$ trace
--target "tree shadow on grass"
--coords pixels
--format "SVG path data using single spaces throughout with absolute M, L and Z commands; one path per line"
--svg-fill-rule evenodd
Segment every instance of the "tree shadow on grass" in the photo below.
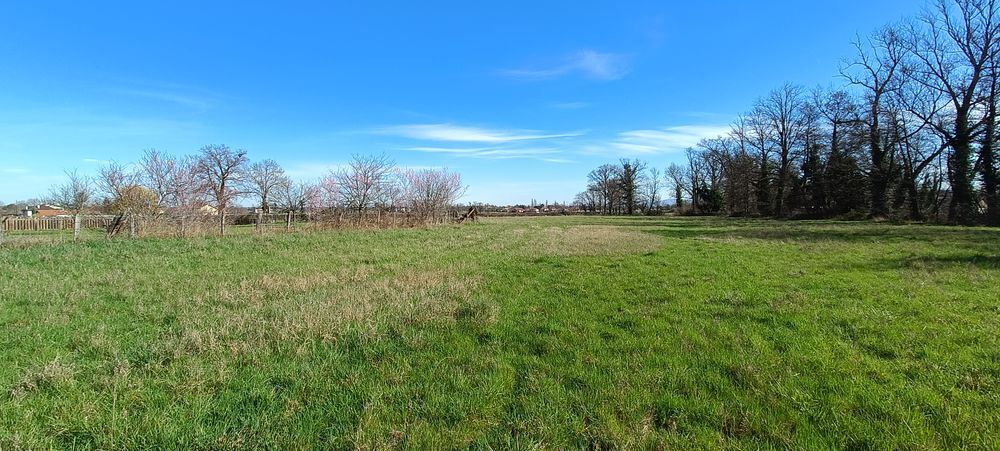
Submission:
M 1000 269 L 1000 256 L 981 253 L 971 253 L 969 254 L 930 255 L 914 255 L 899 257 L 888 257 L 852 263 L 836 262 L 831 262 L 831 267 L 838 270 L 860 270 L 886 272 L 894 272 L 903 270 L 918 271 L 958 270 L 972 268 L 991 271 Z
M 888 268 L 909 269 L 914 269 L 929 268 L 938 269 L 952 267 L 974 266 L 983 269 L 1000 269 L 1000 256 L 996 255 L 974 254 L 970 255 L 931 255 L 917 256 L 895 259 L 889 259 L 883 260 L 883 265 Z
M 858 244 L 873 243 L 902 243 L 915 242 L 938 243 L 983 253 L 993 259 L 1000 251 L 1000 229 L 970 228 L 930 225 L 895 225 L 864 222 L 828 221 L 791 221 L 736 218 L 665 218 L 658 220 L 615 222 L 621 226 L 642 226 L 648 232 L 669 238 L 723 240 L 761 240 L 787 242 L 837 242 Z

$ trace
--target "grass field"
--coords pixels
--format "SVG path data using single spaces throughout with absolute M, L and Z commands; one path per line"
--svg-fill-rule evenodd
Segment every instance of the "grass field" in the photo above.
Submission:
M 119 240 L 0 248 L 0 449 L 65 447 L 88 448 L 426 448 L 729 447 L 752 448 L 1000 448 L 1000 230 L 826 222 L 789 222 L 687 218 L 574 218 L 490 219 L 478 224 L 420 229 L 241 236 L 226 238 Z

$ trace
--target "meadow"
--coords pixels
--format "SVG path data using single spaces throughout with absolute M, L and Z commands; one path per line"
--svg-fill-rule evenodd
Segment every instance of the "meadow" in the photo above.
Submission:
M 1000 448 L 1000 230 L 921 225 L 656 217 L 487 218 L 478 223 L 413 229 L 245 234 L 222 238 L 105 240 L 95 236 L 83 241 L 0 247 L 0 449 L 75 448 L 655 448 Z

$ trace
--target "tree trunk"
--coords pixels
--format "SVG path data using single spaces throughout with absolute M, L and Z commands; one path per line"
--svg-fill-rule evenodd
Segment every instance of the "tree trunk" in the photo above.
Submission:
M 915 178 L 914 176 L 908 175 L 907 178 L 907 189 L 909 200 L 909 219 L 918 221 L 922 221 L 924 219 L 920 207 L 920 200 Z
M 81 228 L 81 216 L 78 212 L 74 217 L 73 228 L 73 237 L 74 241 L 80 240 Z
M 784 213 L 784 201 L 786 185 L 788 180 L 789 164 L 786 154 L 783 154 L 781 160 L 781 165 L 778 176 L 775 203 L 775 216 L 779 218 L 783 217 Z
M 869 216 L 873 218 L 882 218 L 887 216 L 888 212 L 888 179 L 880 167 L 872 167 L 869 177 L 871 196 L 871 203 Z
M 760 170 L 758 176 L 756 191 L 757 191 L 757 214 L 764 216 L 770 215 L 771 211 L 770 186 L 769 177 L 768 160 L 765 156 L 760 163 Z
M 996 85 L 994 85 L 990 98 L 985 128 L 980 151 L 980 171 L 982 176 L 986 205 L 986 224 L 990 226 L 1000 226 L 1000 192 L 998 192 L 1000 181 L 996 159 L 995 148 L 996 141 L 997 99 Z
M 869 125 L 869 141 L 871 164 L 869 176 L 869 186 L 871 193 L 871 202 L 869 216 L 873 218 L 882 218 L 888 216 L 888 198 L 887 194 L 889 182 L 885 169 L 885 156 L 881 140 L 879 116 L 879 100 L 877 95 L 871 106 L 871 121 Z
M 220 219 L 219 224 L 219 230 L 220 236 L 225 236 L 226 214 L 225 208 L 222 208 L 219 214 Z
M 957 224 L 968 224 L 972 222 L 974 214 L 973 209 L 973 191 L 970 178 L 970 164 L 971 148 L 967 133 L 956 134 L 952 141 L 952 152 L 948 159 L 948 173 L 952 196 L 948 212 L 948 221 Z
M 990 226 L 1000 226 L 1000 193 L 998 193 L 998 186 L 1000 182 L 998 175 L 993 139 L 984 142 L 981 152 L 982 165 L 983 187 L 985 192 L 986 210 L 986 224 Z

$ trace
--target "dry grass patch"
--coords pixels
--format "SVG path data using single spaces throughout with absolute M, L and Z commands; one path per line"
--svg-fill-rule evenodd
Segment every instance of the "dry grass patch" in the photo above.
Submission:
M 227 284 L 197 297 L 190 306 L 180 306 L 177 316 L 180 327 L 175 335 L 164 339 L 162 352 L 175 358 L 194 353 L 219 352 L 230 354 L 253 353 L 282 342 L 303 342 L 335 340 L 351 328 L 370 338 L 376 338 L 394 325 L 447 324 L 462 316 L 478 284 L 477 279 L 460 276 L 459 268 L 436 269 L 402 269 L 388 273 L 358 265 L 335 273 L 322 273 L 290 276 L 268 275 Z M 477 320 L 489 321 L 496 312 L 481 312 L 477 309 Z M 212 315 L 205 315 L 206 307 L 212 311 Z
M 339 285 L 312 298 L 286 317 L 284 328 L 297 334 L 304 332 L 321 335 L 325 338 L 331 338 L 348 323 L 358 325 L 373 332 L 383 329 L 388 324 L 412 325 L 439 322 L 448 323 L 453 322 L 461 306 L 468 301 L 478 284 L 476 280 L 457 276 L 455 272 L 444 270 L 425 270 L 400 273 L 387 277 L 350 284 Z
M 22 398 L 28 394 L 47 387 L 55 387 L 71 383 L 75 372 L 74 368 L 67 363 L 63 362 L 57 357 L 40 368 L 27 371 L 20 381 L 11 388 L 10 392 L 11 398 L 18 399 Z

